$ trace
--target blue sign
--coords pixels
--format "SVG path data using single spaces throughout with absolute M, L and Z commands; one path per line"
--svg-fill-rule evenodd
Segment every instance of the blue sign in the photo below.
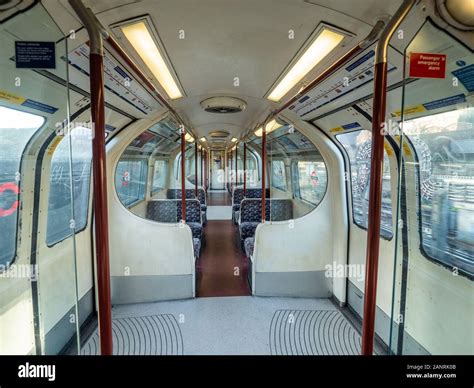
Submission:
M 463 85 L 469 92 L 473 92 L 474 90 L 474 64 L 470 65 L 454 71 L 452 73 Z
M 456 65 L 462 67 L 466 65 L 466 62 L 462 60 L 458 60 L 457 62 L 456 60 Z
M 343 125 L 342 128 L 346 130 L 358 128 L 362 127 L 361 126 L 358 122 L 354 122 L 352 123 Z
M 15 41 L 15 56 L 16 68 L 33 69 L 56 69 L 55 42 L 43 42 L 21 41 Z
M 58 109 L 54 107 L 45 104 L 29 99 L 25 100 L 21 105 L 37 110 L 51 114 L 54 114 Z
M 346 67 L 346 70 L 350 72 L 351 71 L 374 56 L 376 51 L 372 50 L 366 54 L 353 63 Z
M 428 110 L 432 110 L 437 109 L 456 104 L 465 102 L 466 100 L 465 96 L 464 94 L 461 94 L 457 95 L 426 103 L 422 105 Z

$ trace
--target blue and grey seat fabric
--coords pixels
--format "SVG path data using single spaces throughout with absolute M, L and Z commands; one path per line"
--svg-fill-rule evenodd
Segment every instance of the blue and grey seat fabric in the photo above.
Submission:
M 241 202 L 240 219 L 239 230 L 242 244 L 245 249 L 245 241 L 250 237 L 254 237 L 256 228 L 261 221 L 261 199 L 252 199 L 246 198 Z M 266 210 L 265 219 L 268 221 L 281 221 L 293 219 L 293 212 L 292 201 L 288 199 L 266 199 L 265 206 Z
M 254 237 L 249 237 L 245 239 L 244 244 L 244 248 L 246 256 L 249 258 L 253 255 L 255 239 Z
M 164 200 L 153 200 L 148 202 L 146 216 L 149 219 L 160 222 L 169 223 L 174 223 L 178 222 L 182 219 L 181 206 L 181 200 L 177 199 L 166 199 Z M 195 199 L 186 200 L 186 224 L 191 228 L 193 240 L 193 245 L 195 249 L 195 254 L 200 252 L 202 233 L 202 220 L 201 209 L 199 201 Z M 199 244 L 195 240 L 195 239 L 199 240 Z
M 244 197 L 244 192 L 243 188 L 234 188 L 232 195 L 232 217 L 235 224 L 239 223 L 238 222 L 238 218 L 240 209 L 241 200 L 242 201 Z
M 234 188 L 232 199 L 232 206 L 233 220 L 236 225 L 239 221 L 240 211 L 240 204 L 244 198 L 261 198 L 262 189 L 256 188 L 247 188 L 244 196 L 244 192 L 243 188 Z M 266 198 L 270 198 L 270 189 L 266 189 Z
M 201 205 L 202 216 L 203 224 L 207 223 L 207 210 L 206 197 L 204 189 L 198 187 L 198 194 L 197 198 Z M 167 189 L 167 199 L 181 199 L 182 195 L 182 189 Z M 185 189 L 186 199 L 196 199 L 195 193 L 195 189 Z

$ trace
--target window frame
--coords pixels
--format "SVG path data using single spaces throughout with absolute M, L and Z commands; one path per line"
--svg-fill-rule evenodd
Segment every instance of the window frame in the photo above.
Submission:
M 118 197 L 123 206 L 129 209 L 134 206 L 141 202 L 146 200 L 147 187 L 149 170 L 148 165 L 148 158 L 130 158 L 132 157 L 123 158 L 121 157 L 118 161 L 115 169 L 114 176 L 114 187 Z M 140 174 L 141 172 L 141 178 L 144 178 L 144 183 L 143 190 L 141 190 L 142 194 L 139 198 L 130 203 L 126 203 L 120 198 L 120 194 L 117 189 L 116 182 L 117 184 L 117 170 L 120 163 L 125 161 L 130 162 L 138 161 L 142 164 Z
M 48 242 L 48 231 L 46 227 L 45 239 L 46 247 L 50 248 L 62 242 L 67 239 L 73 235 L 77 235 L 87 229 L 89 222 L 89 217 L 90 203 L 93 187 L 92 183 L 93 175 L 92 167 L 93 169 L 92 160 L 93 156 L 91 150 L 91 156 L 89 170 L 88 191 L 87 206 L 85 222 L 84 226 L 77 230 L 73 233 L 72 232 L 68 234 L 59 240 L 52 242 Z M 54 154 L 61 143 L 61 142 L 67 138 L 64 136 L 62 140 L 58 143 L 51 157 L 50 162 L 50 172 Z M 48 203 L 49 207 L 49 196 L 51 192 L 51 183 L 49 180 Z M 49 215 L 49 210 L 46 217 L 46 226 Z M 51 140 L 50 144 L 54 141 L 57 137 L 55 137 Z M 76 215 L 74 212 L 74 221 L 76 221 Z
M 440 265 L 445 269 L 451 271 L 455 268 L 458 270 L 458 274 L 462 276 L 466 277 L 470 280 L 474 280 L 474 274 L 471 274 L 463 269 L 458 267 L 452 266 L 445 262 L 437 258 L 430 255 L 426 250 L 424 246 L 423 231 L 422 201 L 421 190 L 421 182 L 420 161 L 417 148 L 415 146 L 411 138 L 413 135 L 404 134 L 404 137 L 408 142 L 415 159 L 415 192 L 417 197 L 416 201 L 417 205 L 417 210 L 416 212 L 417 216 L 419 239 L 419 249 L 422 256 L 429 261 L 438 265 Z
M 359 224 L 356 219 L 354 215 L 354 202 L 352 185 L 352 164 L 348 153 L 344 145 L 336 136 L 340 135 L 357 132 L 365 131 L 372 132 L 368 130 L 363 128 L 353 131 L 349 131 L 341 133 L 334 134 L 334 139 L 343 153 L 348 163 L 347 162 L 348 172 L 350 179 L 346 179 L 349 183 L 350 189 L 349 191 L 351 200 L 351 209 L 352 223 L 361 229 L 368 232 L 368 227 Z M 380 227 L 380 238 L 381 238 L 387 241 L 392 241 L 394 236 L 394 227 L 393 222 L 394 218 L 392 215 L 392 226 L 391 237 L 387 236 L 382 233 L 383 229 Z M 390 158 L 384 147 L 384 159 L 386 154 L 389 161 L 389 168 L 391 171 L 391 163 Z M 395 154 L 399 151 L 394 149 L 391 142 L 389 141 L 391 147 Z M 393 205 L 392 198 L 391 199 L 391 205 Z M 392 177 L 390 177 L 390 182 L 392 181 Z M 388 143 L 384 142 L 384 146 Z M 369 183 L 370 181 L 370 175 L 369 177 Z
M 15 229 L 14 248 L 13 255 L 10 261 L 0 266 L 0 274 L 8 271 L 11 266 L 15 263 L 18 257 L 17 255 L 18 245 L 18 238 L 21 233 L 20 212 L 22 209 L 21 197 L 22 189 L 22 183 L 23 179 L 21 179 L 15 184 L 17 184 L 19 191 L 17 195 L 17 199 L 19 202 L 19 206 L 17 210 L 16 223 Z M 23 167 L 25 152 L 37 134 L 41 131 L 47 126 L 48 122 L 48 118 L 45 116 L 27 111 L 15 108 L 5 105 L 1 105 L 2 107 L 19 112 L 34 115 L 42 118 L 43 122 L 40 127 L 37 128 L 30 137 L 25 144 L 21 153 L 18 166 L 18 171 L 21 175 Z
M 321 196 L 321 201 L 317 204 L 302 197 L 301 193 L 300 176 L 299 168 L 298 164 L 301 162 L 307 162 L 318 163 L 318 161 L 306 159 L 292 161 L 292 178 L 294 175 L 297 179 L 295 180 L 296 188 L 296 192 L 293 188 L 293 198 L 311 206 L 314 206 L 315 209 L 321 204 L 325 197 L 328 189 L 329 181 L 329 174 L 326 162 L 325 161 L 321 154 L 320 154 L 323 160 L 322 162 L 325 168 L 326 172 L 326 181 L 325 190 L 322 197 Z
M 169 160 L 164 158 L 155 158 L 153 162 L 153 177 L 152 175 L 151 185 L 150 194 L 153 195 L 165 189 L 166 187 L 166 180 L 165 183 L 165 187 L 161 188 L 158 188 L 154 190 L 154 182 L 155 170 L 156 162 L 158 161 L 162 161 L 165 163 L 167 172 L 166 173 L 166 177 L 168 176 L 169 166 Z
M 270 175 L 270 187 L 279 190 L 283 192 L 287 192 L 288 190 L 288 185 L 286 173 L 286 166 L 283 159 L 271 159 L 269 162 L 271 174 Z M 274 172 L 273 165 L 274 162 L 281 162 L 283 166 L 284 180 L 284 188 L 277 186 L 274 185 L 274 177 L 273 170 Z

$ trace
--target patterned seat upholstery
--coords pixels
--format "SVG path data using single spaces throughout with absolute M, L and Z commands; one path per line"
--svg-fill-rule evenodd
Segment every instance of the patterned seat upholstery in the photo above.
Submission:
M 240 236 L 242 243 L 248 238 L 254 236 L 255 234 L 256 229 L 260 222 L 242 222 L 240 226 Z
M 174 223 L 178 222 L 177 213 L 177 205 L 176 201 L 172 200 L 152 200 L 147 203 L 146 218 L 154 221 L 168 223 Z
M 289 220 L 293 218 L 293 205 L 291 199 L 271 199 L 268 201 L 270 204 L 270 221 L 280 221 Z
M 200 256 L 201 248 L 201 240 L 198 238 L 193 238 L 193 243 L 194 255 L 197 260 Z
M 240 223 L 239 227 L 240 235 L 243 245 L 247 238 L 255 236 L 255 231 L 260 221 L 261 223 L 261 199 L 247 198 L 241 201 L 240 216 Z M 265 216 L 266 221 L 281 221 L 293 219 L 293 207 L 291 199 L 267 199 L 265 202 L 266 212 Z
M 232 195 L 232 217 L 235 224 L 239 223 L 238 222 L 238 213 L 240 209 L 240 204 L 244 197 L 244 193 L 243 188 L 234 188 Z
M 253 237 L 249 237 L 244 240 L 244 247 L 246 256 L 249 258 L 253 255 L 255 240 L 255 238 Z
M 148 202 L 147 207 L 147 218 L 155 221 L 169 223 L 175 223 L 181 221 L 181 200 L 175 199 L 168 199 L 166 200 L 153 200 Z M 202 215 L 199 201 L 195 199 L 186 200 L 186 222 L 191 229 L 193 237 L 201 239 L 202 235 Z
M 206 195 L 204 189 L 198 187 L 198 194 L 197 198 L 200 202 L 202 213 L 203 211 L 202 218 L 203 224 L 207 223 L 207 212 Z M 167 199 L 182 199 L 182 189 L 167 189 Z M 186 199 L 196 199 L 195 193 L 195 189 L 185 189 Z

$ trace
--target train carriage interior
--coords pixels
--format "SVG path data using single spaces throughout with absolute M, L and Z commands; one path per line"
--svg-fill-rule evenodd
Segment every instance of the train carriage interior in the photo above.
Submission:
M 474 0 L 103 0 L 9 0 L 0 2 L 0 355 L 474 355 Z

